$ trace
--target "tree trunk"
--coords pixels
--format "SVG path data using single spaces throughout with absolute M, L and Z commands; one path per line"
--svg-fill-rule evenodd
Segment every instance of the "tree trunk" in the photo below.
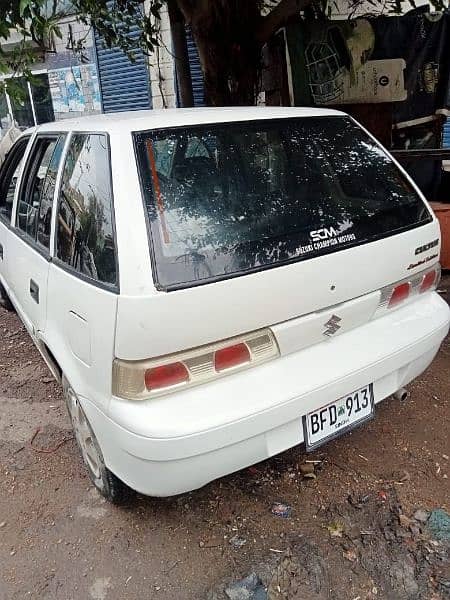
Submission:
M 185 20 L 190 26 L 198 50 L 204 78 L 206 99 L 209 104 L 218 106 L 235 105 L 254 105 L 259 91 L 262 61 L 261 54 L 262 47 L 279 28 L 292 16 L 309 4 L 312 0 L 283 0 L 266 16 L 261 16 L 259 0 L 176 0 Z
M 245 49 L 239 46 L 230 48 L 226 54 L 222 54 L 222 43 L 214 44 L 200 36 L 193 27 L 193 34 L 196 41 L 204 78 L 206 103 L 217 106 L 238 105 L 253 105 L 256 101 L 260 68 L 259 64 L 260 58 L 260 48 L 258 44 L 254 49 L 249 44 Z
M 184 18 L 177 5 L 175 0 L 168 0 L 168 9 L 172 38 L 176 76 L 181 104 L 182 107 L 194 107 L 194 102 L 191 73 L 190 69 Z
M 204 78 L 206 100 L 209 104 L 218 106 L 231 105 L 251 105 L 255 103 L 260 70 L 261 46 L 255 35 L 258 24 L 261 18 L 257 0 L 206 0 L 178 0 L 178 4 L 191 28 L 197 47 Z

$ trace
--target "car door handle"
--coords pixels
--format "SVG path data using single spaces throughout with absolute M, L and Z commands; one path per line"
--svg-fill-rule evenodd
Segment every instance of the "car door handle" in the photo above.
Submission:
M 38 305 L 39 303 L 39 287 L 34 280 L 30 279 L 30 284 L 29 291 L 31 296 L 35 301 Z
M 3 246 L 4 245 L 0 244 L 0 260 L 3 260 Z

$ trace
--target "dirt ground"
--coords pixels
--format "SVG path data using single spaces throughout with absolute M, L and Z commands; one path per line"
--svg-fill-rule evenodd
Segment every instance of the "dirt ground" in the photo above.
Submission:
M 446 341 L 430 369 L 410 387 L 411 397 L 405 404 L 390 398 L 377 407 L 375 420 L 307 456 L 301 446 L 191 493 L 171 499 L 139 498 L 125 509 L 108 505 L 92 488 L 79 459 L 58 385 L 54 382 L 16 316 L 0 309 L 0 599 L 117 600 L 162 598 L 169 600 L 231 599 L 364 600 L 442 599 L 450 597 L 450 566 L 448 545 L 431 538 L 421 513 L 410 519 L 417 509 L 431 510 L 439 506 L 450 512 L 450 337 Z M 236 580 L 253 573 L 255 591 L 247 593 L 226 586 Z M 270 508 L 279 501 L 291 507 L 287 519 L 273 514 Z M 441 286 L 447 289 L 443 296 L 450 300 L 448 275 Z

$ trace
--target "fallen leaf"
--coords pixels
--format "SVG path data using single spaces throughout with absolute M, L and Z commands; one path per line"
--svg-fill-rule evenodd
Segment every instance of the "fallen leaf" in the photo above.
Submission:
M 274 503 L 271 508 L 271 513 L 276 516 L 284 518 L 289 518 L 291 514 L 293 508 L 289 505 L 284 503 Z
M 400 514 L 399 517 L 399 522 L 402 527 L 408 529 L 406 528 L 410 528 L 414 523 L 412 519 L 403 514 Z
M 345 558 L 351 562 L 355 562 L 357 559 L 357 553 L 352 549 L 350 549 L 343 552 L 344 559 Z
M 378 493 L 378 496 L 384 503 L 387 499 L 387 494 L 384 490 L 380 490 Z
M 308 463 L 304 463 L 299 466 L 299 469 L 303 476 L 304 475 L 305 476 L 310 474 L 314 474 L 314 468 L 315 470 L 314 464 Z
M 410 480 L 411 478 L 410 474 L 405 470 L 403 470 L 398 473 L 397 474 L 396 478 L 395 478 L 397 483 L 403 483 Z
M 329 524 L 326 528 L 332 537 L 342 537 L 344 529 L 344 527 L 342 523 L 337 521 Z

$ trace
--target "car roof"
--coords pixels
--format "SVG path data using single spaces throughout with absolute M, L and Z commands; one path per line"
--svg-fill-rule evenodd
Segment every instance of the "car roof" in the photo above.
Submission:
M 327 116 L 345 116 L 345 113 L 330 109 L 299 107 L 214 107 L 202 108 L 157 109 L 153 110 L 121 112 L 95 115 L 70 119 L 66 119 L 40 125 L 36 129 L 41 132 L 82 131 L 103 131 L 113 133 L 127 133 L 135 131 L 180 126 L 264 119 Z

